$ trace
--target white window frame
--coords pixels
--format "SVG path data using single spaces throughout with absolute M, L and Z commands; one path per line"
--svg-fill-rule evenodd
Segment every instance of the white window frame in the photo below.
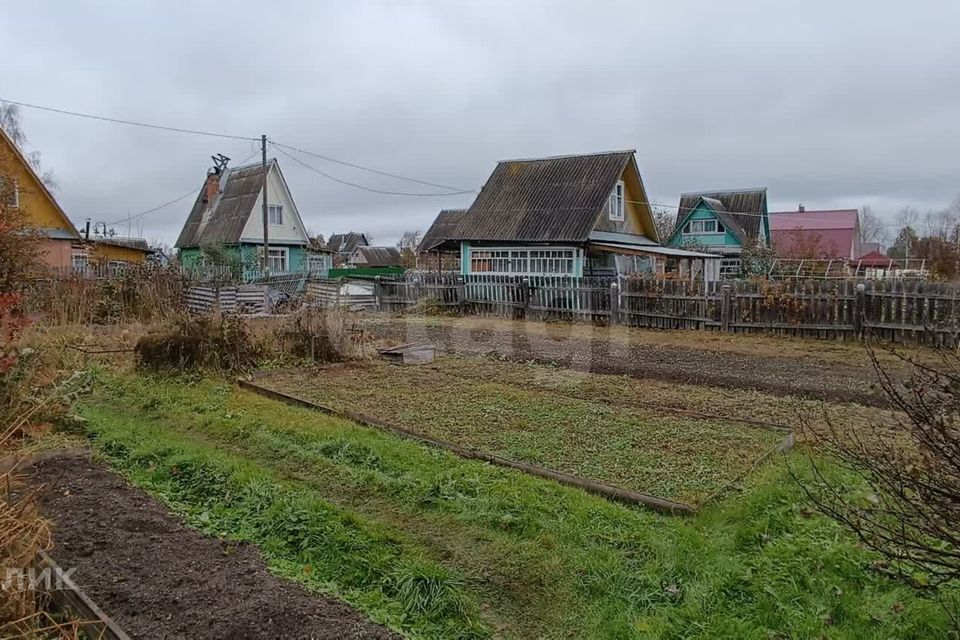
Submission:
M 608 204 L 608 216 L 611 221 L 624 221 L 625 183 L 621 179 L 617 183 L 612 193 L 610 194 Z
M 315 255 L 307 255 L 307 262 L 308 272 L 315 273 L 329 269 L 327 259 L 325 255 Z
M 471 247 L 469 255 L 470 274 L 511 275 L 515 276 L 538 275 L 573 276 L 576 268 L 577 249 L 572 247 Z
M 289 268 L 289 249 L 286 247 L 271 247 L 268 249 L 267 264 L 267 268 L 272 274 L 281 273 L 287 273 Z M 279 268 L 275 268 L 275 261 L 279 261 Z
M 77 250 L 73 250 L 71 254 L 71 270 L 74 272 L 81 272 L 86 271 L 89 267 L 89 255 L 87 251 Z
M 715 219 L 696 219 L 688 221 L 689 231 L 684 232 L 691 235 L 704 235 L 721 233 L 719 222 Z
M 719 276 L 723 278 L 739 277 L 742 266 L 742 260 L 738 257 L 725 258 L 720 259 Z
M 281 226 L 284 224 L 283 215 L 283 210 L 284 208 L 282 204 L 268 204 L 267 208 L 268 210 L 268 223 L 273 226 Z

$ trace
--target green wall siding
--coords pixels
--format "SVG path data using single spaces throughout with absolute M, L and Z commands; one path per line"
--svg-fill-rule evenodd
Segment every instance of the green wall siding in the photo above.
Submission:
M 682 229 L 689 220 L 704 220 L 717 219 L 718 223 L 722 225 L 712 210 L 700 203 L 687 217 L 683 224 L 670 238 L 667 246 L 680 247 L 689 244 L 698 244 L 709 247 L 739 247 L 740 243 L 736 236 L 727 228 L 724 233 L 708 234 L 683 234 Z

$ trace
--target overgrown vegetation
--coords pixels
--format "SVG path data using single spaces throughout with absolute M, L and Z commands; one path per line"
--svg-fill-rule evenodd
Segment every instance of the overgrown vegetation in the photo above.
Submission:
M 206 531 L 249 539 L 262 546 L 272 569 L 315 588 L 331 590 L 378 619 L 407 630 L 414 636 L 494 633 L 507 638 L 715 638 L 719 637 L 944 638 L 950 621 L 938 602 L 916 594 L 874 569 L 876 559 L 836 524 L 810 508 L 782 465 L 770 464 L 748 483 L 746 491 L 689 519 L 673 518 L 619 505 L 539 479 L 461 459 L 340 420 L 283 405 L 210 381 L 179 383 L 159 378 L 106 378 L 83 410 L 96 445 L 136 483 L 154 492 Z M 832 478 L 854 480 L 829 469 Z
M 204 369 L 222 373 L 231 373 L 249 370 L 255 366 L 261 357 L 262 350 L 255 342 L 242 319 L 233 315 L 192 317 L 184 315 L 178 318 L 170 325 L 144 336 L 137 342 L 136 351 L 139 363 L 143 366 L 158 371 L 180 372 Z

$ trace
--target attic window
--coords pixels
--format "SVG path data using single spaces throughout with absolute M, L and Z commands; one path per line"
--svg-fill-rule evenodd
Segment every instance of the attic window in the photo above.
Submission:
M 19 199 L 19 181 L 15 178 L 11 179 L 0 177 L 0 198 L 5 206 L 11 208 L 19 208 L 20 204 Z
M 698 234 L 705 234 L 722 233 L 724 230 L 717 220 L 712 219 L 708 220 L 691 220 L 686 226 L 683 233 Z
M 624 201 L 625 187 L 623 181 L 619 181 L 610 195 L 608 205 L 609 219 L 613 221 L 624 221 Z
M 268 219 L 270 225 L 283 225 L 283 205 L 278 204 L 274 205 L 268 205 Z

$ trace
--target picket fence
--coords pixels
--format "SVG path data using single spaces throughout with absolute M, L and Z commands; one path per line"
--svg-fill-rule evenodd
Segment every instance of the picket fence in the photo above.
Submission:
M 496 275 L 473 275 L 413 273 L 399 279 L 377 279 L 374 289 L 375 305 L 378 310 L 399 312 L 431 306 L 460 313 L 540 320 L 577 320 L 603 324 L 670 329 L 711 330 L 738 333 L 764 332 L 830 339 L 858 340 L 868 336 L 895 342 L 909 341 L 938 346 L 960 345 L 960 285 L 902 280 L 854 280 L 728 281 L 705 284 L 701 282 L 628 278 L 519 277 Z

